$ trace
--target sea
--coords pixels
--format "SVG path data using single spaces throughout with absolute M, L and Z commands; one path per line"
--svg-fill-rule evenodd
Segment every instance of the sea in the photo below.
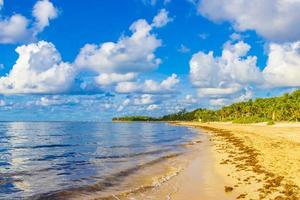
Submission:
M 185 144 L 188 144 L 197 134 L 195 130 L 191 128 L 181 126 L 177 126 L 166 123 L 119 123 L 109 122 L 105 123 L 99 122 L 0 122 L 0 199 L 8 200 L 19 199 L 68 199 L 66 194 L 76 191 L 80 196 L 80 193 L 96 193 L 101 194 L 102 191 L 121 185 L 122 181 L 129 177 L 144 167 L 151 167 L 151 164 L 159 162 L 173 155 L 179 155 L 185 153 L 186 149 Z

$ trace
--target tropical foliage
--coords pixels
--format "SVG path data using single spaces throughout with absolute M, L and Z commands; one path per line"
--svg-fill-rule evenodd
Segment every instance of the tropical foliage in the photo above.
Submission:
M 114 121 L 157 121 L 158 119 L 152 117 L 144 116 L 126 116 L 122 117 L 118 117 L 111 119 Z
M 177 113 L 166 115 L 162 117 L 158 118 L 147 117 L 143 116 L 135 116 L 119 118 L 114 118 L 115 120 L 124 121 L 200 121 L 204 122 L 215 121 L 232 121 L 236 123 L 245 123 L 268 122 L 271 124 L 272 121 L 300 121 L 300 90 L 297 90 L 290 94 L 287 93 L 283 95 L 278 97 L 266 98 L 258 98 L 254 100 L 250 100 L 246 102 L 235 103 L 217 110 L 201 109 L 197 109 L 190 112 L 183 110 Z

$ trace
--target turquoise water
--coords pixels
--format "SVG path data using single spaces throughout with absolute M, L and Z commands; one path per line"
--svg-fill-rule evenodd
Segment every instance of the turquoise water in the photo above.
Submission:
M 74 191 L 86 193 L 91 192 L 99 192 L 107 188 L 116 186 L 121 183 L 123 178 L 139 170 L 140 166 L 147 165 L 174 153 L 181 153 L 186 150 L 182 145 L 194 138 L 195 132 L 191 129 L 185 127 L 175 126 L 163 123 L 104 123 L 82 122 L 0 122 L 0 199 L 61 199 L 63 192 Z

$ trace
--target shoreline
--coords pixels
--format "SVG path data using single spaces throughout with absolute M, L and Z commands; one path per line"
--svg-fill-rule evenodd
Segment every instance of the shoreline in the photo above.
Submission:
M 177 123 L 179 125 L 190 126 L 204 130 L 211 138 L 213 145 L 213 154 L 215 161 L 213 169 L 227 181 L 228 186 L 224 186 L 224 190 L 218 192 L 223 192 L 227 189 L 240 193 L 235 199 L 300 199 L 300 194 L 300 123 L 279 123 L 273 126 L 269 126 L 263 123 L 255 124 L 210 123 L 189 122 Z
M 159 186 L 151 188 L 135 193 L 126 194 L 126 196 L 117 196 L 111 199 L 149 199 L 158 200 L 162 199 L 175 200 L 189 199 L 190 200 L 249 199 L 274 199 L 278 200 L 285 199 L 295 200 L 300 198 L 300 123 L 281 123 L 270 126 L 262 123 L 256 124 L 209 123 L 191 122 L 173 122 L 172 125 L 186 126 L 194 128 L 202 133 L 201 143 L 192 146 L 190 154 L 183 155 L 182 159 L 186 162 L 179 171 L 167 180 L 163 181 Z M 149 169 L 150 173 L 154 169 Z

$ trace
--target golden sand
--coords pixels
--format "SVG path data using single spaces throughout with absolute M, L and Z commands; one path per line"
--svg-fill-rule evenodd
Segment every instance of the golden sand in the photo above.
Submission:
M 283 199 L 292 200 L 300 199 L 300 124 L 292 123 L 294 124 L 282 123 L 270 126 L 263 124 L 244 125 L 228 123 L 211 123 L 181 122 L 175 124 L 199 128 L 199 131 L 207 133 L 200 137 L 202 142 L 189 146 L 190 153 L 169 160 L 170 163 L 159 164 L 136 174 L 136 178 L 131 177 L 128 183 L 143 186 L 147 182 L 146 187 L 132 191 L 114 195 L 111 199 L 154 200 L 215 200 L 248 199 L 270 199 L 279 200 Z
M 224 189 L 235 191 L 238 195 L 233 198 L 229 197 L 228 199 L 300 199 L 299 193 L 300 183 L 300 124 L 281 123 L 276 125 L 270 126 L 263 124 L 258 124 L 246 125 L 226 123 L 179 123 L 182 125 L 194 126 L 205 130 L 209 135 L 213 144 L 213 155 L 215 160 L 214 169 L 227 181 L 227 185 L 224 185 Z M 199 193 L 199 198 L 193 199 L 201 199 L 201 193 Z M 215 191 L 220 193 L 223 191 Z

